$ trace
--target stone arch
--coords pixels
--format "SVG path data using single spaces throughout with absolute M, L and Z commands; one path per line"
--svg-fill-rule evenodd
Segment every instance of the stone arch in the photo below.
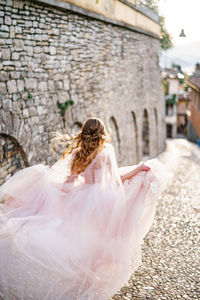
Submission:
M 142 130 L 142 152 L 143 158 L 148 157 L 149 157 L 150 153 L 150 147 L 149 130 L 149 122 L 148 113 L 146 109 L 144 109 L 143 113 Z
M 25 167 L 29 167 L 27 156 L 22 147 L 17 140 L 17 139 L 12 136 L 8 135 L 9 134 L 0 133 L 0 166 L 1 170 L 0 179 L 0 185 L 17 171 Z
M 119 164 L 120 163 L 121 149 L 121 144 L 119 132 L 118 126 L 116 121 L 114 117 L 112 117 L 114 116 L 110 117 L 110 126 L 112 133 L 111 140 L 115 148 L 117 160 Z
M 158 132 L 158 119 L 157 110 L 158 109 L 154 108 L 154 112 L 155 124 L 155 140 L 156 154 L 158 154 L 158 143 L 159 139 Z
M 138 140 L 138 133 L 137 122 L 135 113 L 132 111 L 132 114 L 134 126 L 135 142 L 135 151 L 136 161 L 137 163 L 139 159 L 139 155 Z

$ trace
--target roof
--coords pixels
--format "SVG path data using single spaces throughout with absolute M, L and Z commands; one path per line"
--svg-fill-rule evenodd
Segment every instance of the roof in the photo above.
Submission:
M 185 97 L 181 95 L 182 96 L 178 96 L 178 101 L 183 102 L 189 102 L 192 100 L 188 97 Z
M 188 86 L 189 84 L 192 88 L 197 89 L 200 91 L 200 77 L 193 77 L 189 79 L 188 80 Z

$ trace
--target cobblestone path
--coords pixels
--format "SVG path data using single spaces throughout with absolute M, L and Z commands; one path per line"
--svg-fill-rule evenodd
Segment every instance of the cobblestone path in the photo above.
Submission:
M 170 173 L 170 178 L 167 187 L 161 196 L 158 202 L 155 220 L 152 227 L 143 244 L 143 264 L 132 276 L 128 284 L 118 293 L 111 299 L 115 300 L 124 299 L 136 299 L 169 300 L 182 299 L 200 299 L 200 149 L 195 145 L 183 139 L 167 140 L 167 150 L 160 155 L 159 159 L 165 164 L 167 169 Z

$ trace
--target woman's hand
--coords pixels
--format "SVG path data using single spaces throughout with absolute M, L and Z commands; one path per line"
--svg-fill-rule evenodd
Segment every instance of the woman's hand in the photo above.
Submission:
M 138 171 L 138 172 L 142 172 L 143 171 L 148 172 L 150 169 L 151 168 L 145 165 L 144 164 L 143 162 L 142 164 L 141 164 L 137 167 Z
M 123 181 L 128 180 L 132 178 L 140 172 L 144 171 L 147 172 L 151 169 L 143 163 L 141 164 L 136 168 L 126 174 L 122 175 L 121 178 L 122 182 L 125 182 Z

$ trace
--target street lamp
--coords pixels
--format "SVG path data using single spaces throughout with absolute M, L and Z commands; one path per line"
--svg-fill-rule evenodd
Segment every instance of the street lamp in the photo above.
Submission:
M 180 34 L 179 37 L 186 37 L 184 30 L 185 29 L 182 29 Z

